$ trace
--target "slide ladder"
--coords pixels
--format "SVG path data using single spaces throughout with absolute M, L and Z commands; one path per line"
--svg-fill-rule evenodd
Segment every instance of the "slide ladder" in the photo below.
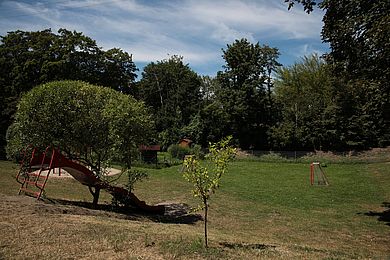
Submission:
M 50 174 L 53 169 L 54 153 L 50 149 L 50 147 L 47 147 L 44 153 L 37 153 L 37 149 L 33 148 L 31 153 L 31 157 L 27 166 L 26 161 L 28 157 L 28 152 L 30 147 L 27 147 L 24 152 L 23 160 L 22 160 L 20 169 L 15 179 L 22 185 L 19 190 L 19 194 L 24 193 L 31 196 L 36 197 L 38 200 L 43 195 L 44 189 Z M 52 153 L 50 157 L 50 152 Z
M 21 184 L 25 181 L 24 180 L 25 176 L 30 169 L 31 162 L 32 158 L 34 158 L 36 150 L 29 145 L 23 151 L 22 149 L 23 156 L 20 162 L 20 169 L 17 174 L 16 177 L 17 182 Z M 31 154 L 29 157 L 29 152 L 31 152 Z M 29 160 L 29 161 L 27 164 L 27 160 Z

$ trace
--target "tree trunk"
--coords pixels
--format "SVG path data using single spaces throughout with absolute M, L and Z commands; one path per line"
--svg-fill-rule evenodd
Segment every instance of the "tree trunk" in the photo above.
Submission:
M 98 202 L 100 194 L 100 188 L 96 187 L 95 186 L 93 191 L 91 186 L 90 188 L 89 186 L 89 190 L 90 192 L 93 196 L 93 208 L 95 208 L 96 209 L 98 205 Z
M 204 210 L 204 230 L 205 244 L 205 248 L 208 248 L 208 240 L 207 229 L 208 213 L 208 205 L 206 200 L 204 200 L 205 209 Z

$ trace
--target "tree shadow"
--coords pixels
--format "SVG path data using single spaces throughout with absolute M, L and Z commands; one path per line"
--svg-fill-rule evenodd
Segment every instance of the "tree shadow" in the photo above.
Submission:
M 275 245 L 257 244 L 236 243 L 222 242 L 218 244 L 222 245 L 221 246 L 231 249 L 238 249 L 236 248 L 245 249 L 251 249 L 262 250 L 273 249 L 277 247 Z
M 165 223 L 186 224 L 194 224 L 199 221 L 203 220 L 203 217 L 199 214 L 189 213 L 191 212 L 191 208 L 188 204 L 180 203 L 168 203 L 164 204 L 160 204 L 160 205 L 164 205 L 165 209 L 165 211 L 164 215 L 154 215 L 156 221 L 159 222 Z
M 178 224 L 194 224 L 204 218 L 199 214 L 194 214 L 190 213 L 190 206 L 182 203 L 162 203 L 159 205 L 164 205 L 165 209 L 164 214 L 154 214 L 146 212 L 134 207 L 113 205 L 109 204 L 98 204 L 96 208 L 94 206 L 91 202 L 81 201 L 75 201 L 60 199 L 45 198 L 44 202 L 56 205 L 71 206 L 71 208 L 66 208 L 60 209 L 60 213 L 66 214 L 89 215 L 102 215 L 110 217 L 141 221 L 146 219 L 154 222 Z
M 390 202 L 383 202 L 381 206 L 385 208 L 385 210 L 381 212 L 378 212 L 370 211 L 366 213 L 363 215 L 370 216 L 378 217 L 378 221 L 382 221 L 385 222 L 386 225 L 390 226 Z

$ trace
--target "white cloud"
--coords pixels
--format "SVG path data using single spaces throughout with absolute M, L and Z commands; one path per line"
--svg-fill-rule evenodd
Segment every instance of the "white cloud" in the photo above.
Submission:
M 288 11 L 282 0 L 273 1 L 257 0 L 240 1 L 236 0 L 191 0 L 157 1 L 115 0 L 108 1 L 98 0 L 73 0 L 56 2 L 46 1 L 21 2 L 22 1 L 0 1 L 0 34 L 4 35 L 7 31 L 16 30 L 33 30 L 51 28 L 55 31 L 61 28 L 80 31 L 96 40 L 99 45 L 105 48 L 119 47 L 131 53 L 136 61 L 149 62 L 167 58 L 167 54 L 181 54 L 191 64 L 206 64 L 212 62 L 221 62 L 221 49 L 238 38 L 246 38 L 252 42 L 260 41 L 261 44 L 269 44 L 268 41 L 277 42 L 278 39 L 304 40 L 308 42 L 319 39 L 321 27 L 321 14 L 317 12 L 307 16 L 299 6 Z M 307 47 L 302 53 L 309 52 L 311 48 Z
M 218 30 L 222 28 L 222 33 L 224 29 L 218 25 L 223 24 L 235 31 L 246 31 L 250 30 L 252 34 L 271 33 L 273 37 L 300 38 L 317 37 L 321 28 L 321 22 L 317 14 L 308 15 L 298 8 L 288 11 L 285 5 L 276 3 L 271 1 L 250 1 L 220 0 L 212 1 L 198 0 L 196 1 L 186 1 L 183 9 L 186 9 L 186 19 L 192 19 L 196 22 L 202 23 L 210 29 Z
M 296 53 L 296 57 L 299 57 L 308 56 L 312 54 L 318 54 L 320 56 L 324 54 L 324 51 L 317 49 L 313 46 L 310 44 L 302 44 L 298 49 Z

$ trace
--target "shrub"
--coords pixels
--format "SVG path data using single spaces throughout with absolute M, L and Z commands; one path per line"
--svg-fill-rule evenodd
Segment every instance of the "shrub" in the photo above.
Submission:
M 132 192 L 134 191 L 134 187 L 136 182 L 143 181 L 143 180 L 148 178 L 149 176 L 147 172 L 145 171 L 134 169 L 129 169 L 125 171 L 128 176 L 128 178 L 126 186 L 127 189 Z
M 205 154 L 201 146 L 199 145 L 193 145 L 191 149 L 191 154 L 195 155 L 196 157 L 200 159 L 204 159 L 205 158 Z
M 172 158 L 176 158 L 182 160 L 184 159 L 185 155 L 189 155 L 192 154 L 191 148 L 187 147 L 184 147 L 177 144 L 173 144 L 169 146 L 167 151 L 171 156 Z
M 204 159 L 205 155 L 205 154 L 201 146 L 199 145 L 194 145 L 190 148 L 191 147 L 184 147 L 177 144 L 173 144 L 168 147 L 168 150 L 167 150 L 171 157 L 176 159 L 183 160 L 186 155 L 195 155 L 198 157 L 196 158 Z
M 284 157 L 280 154 L 278 153 L 270 152 L 270 153 L 262 155 L 259 157 L 261 161 L 274 162 L 283 162 L 288 161 L 288 159 Z

